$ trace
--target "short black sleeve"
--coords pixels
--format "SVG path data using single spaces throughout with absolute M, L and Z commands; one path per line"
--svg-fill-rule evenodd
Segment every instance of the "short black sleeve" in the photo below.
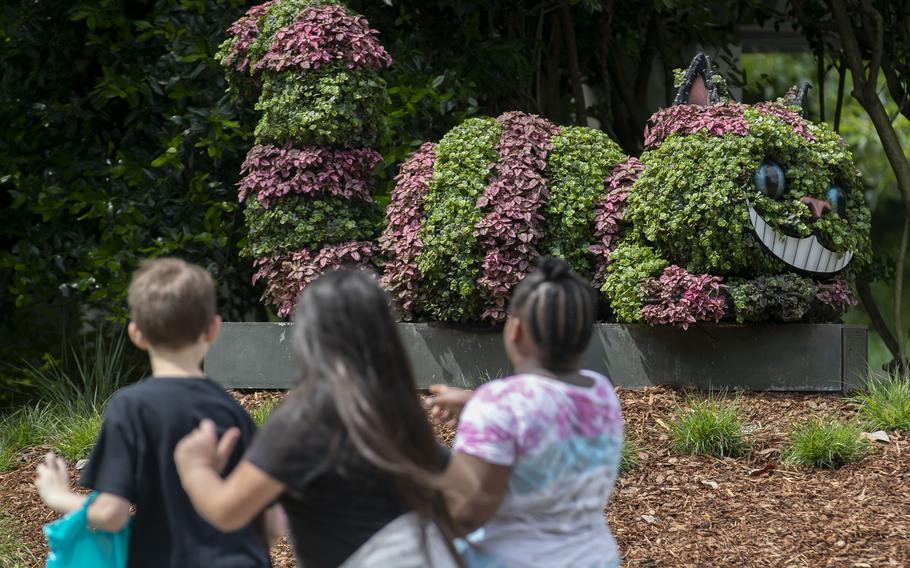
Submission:
M 329 445 L 327 437 L 331 435 L 322 431 L 324 429 L 305 426 L 299 419 L 298 413 L 292 404 L 283 404 L 271 414 L 255 437 L 251 446 L 244 457 L 264 472 L 296 492 L 303 492 L 309 484 L 326 470 Z
M 131 412 L 127 398 L 114 396 L 109 402 L 105 411 L 99 436 L 87 464 L 81 474 L 80 485 L 101 492 L 110 493 L 121 497 L 133 503 L 137 503 L 137 489 L 135 485 L 136 461 L 143 450 L 140 446 L 143 442 L 135 430 L 135 421 L 129 419 Z

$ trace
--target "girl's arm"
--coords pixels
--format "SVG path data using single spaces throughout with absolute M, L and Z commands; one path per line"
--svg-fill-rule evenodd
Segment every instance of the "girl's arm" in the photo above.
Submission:
M 87 496 L 76 494 L 70 487 L 69 475 L 65 461 L 51 452 L 46 455 L 44 463 L 38 465 L 36 485 L 40 496 L 47 506 L 61 514 L 67 514 L 82 507 Z M 87 510 L 87 519 L 90 527 L 109 532 L 117 532 L 124 528 L 129 520 L 131 504 L 127 499 L 108 493 L 100 492 Z
M 233 450 L 237 437 L 235 429 L 228 430 L 220 442 L 216 441 L 215 424 L 210 420 L 203 420 L 199 427 L 185 437 L 177 444 L 174 456 L 181 482 L 196 510 L 205 520 L 223 532 L 231 532 L 243 528 L 272 503 L 284 492 L 285 486 L 247 460 L 242 460 L 226 479 L 219 476 L 219 465 L 225 463 Z
M 494 516 L 505 494 L 512 467 L 492 464 L 481 459 L 458 451 L 453 457 L 443 476 L 445 486 L 452 488 L 446 495 L 449 507 L 455 521 L 466 534 L 483 526 Z

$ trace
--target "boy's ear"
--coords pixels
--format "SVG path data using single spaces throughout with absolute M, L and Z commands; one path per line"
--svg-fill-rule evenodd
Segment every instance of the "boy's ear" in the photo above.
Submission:
M 148 351 L 150 345 L 143 335 L 141 331 L 135 323 L 131 321 L 128 325 L 127 332 L 132 343 L 141 350 Z
M 215 315 L 212 320 L 209 324 L 204 333 L 203 338 L 205 342 L 209 344 L 213 343 L 218 336 L 219 335 L 222 322 L 222 317 L 219 315 Z

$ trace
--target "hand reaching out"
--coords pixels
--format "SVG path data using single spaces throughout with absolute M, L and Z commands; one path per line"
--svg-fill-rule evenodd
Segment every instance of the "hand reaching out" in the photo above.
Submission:
M 462 411 L 464 407 L 473 394 L 474 391 L 438 384 L 429 386 L 429 392 L 434 396 L 426 401 L 425 405 L 430 411 L 430 419 L 435 425 L 443 424 L 450 427 L 455 427 Z
M 70 489 L 70 478 L 65 460 L 57 456 L 52 451 L 45 455 L 45 461 L 37 466 L 35 485 L 42 500 L 50 507 L 59 512 L 69 512 L 67 507 L 63 506 L 68 497 L 74 492 Z

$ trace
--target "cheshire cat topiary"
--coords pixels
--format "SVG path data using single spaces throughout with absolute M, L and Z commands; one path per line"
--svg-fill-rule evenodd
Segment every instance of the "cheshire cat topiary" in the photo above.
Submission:
M 806 88 L 778 101 L 747 106 L 727 99 L 722 78 L 712 72 L 708 57 L 699 53 L 682 78 L 675 104 L 652 115 L 640 163 L 632 160 L 613 172 L 606 198 L 598 205 L 598 284 L 608 298 L 619 321 L 687 326 L 696 322 L 734 318 L 740 321 L 831 321 L 855 301 L 850 293 L 852 274 L 870 260 L 870 213 L 864 202 L 862 180 L 842 139 L 826 125 L 809 123 L 799 113 Z
M 254 259 L 254 281 L 265 280 L 265 297 L 274 305 L 280 318 L 291 314 L 299 292 L 322 271 L 342 264 L 369 264 L 376 253 L 375 239 L 382 228 L 383 212 L 371 197 L 369 179 L 382 156 L 368 146 L 376 142 L 385 123 L 381 112 L 387 97 L 386 88 L 377 71 L 391 64 L 391 59 L 366 21 L 338 3 L 325 0 L 277 0 L 254 6 L 231 27 L 218 55 L 233 89 L 245 96 L 259 96 L 255 107 L 262 115 L 255 130 L 256 144 L 249 152 L 242 167 L 239 197 L 246 205 L 245 213 L 249 234 L 243 254 Z

